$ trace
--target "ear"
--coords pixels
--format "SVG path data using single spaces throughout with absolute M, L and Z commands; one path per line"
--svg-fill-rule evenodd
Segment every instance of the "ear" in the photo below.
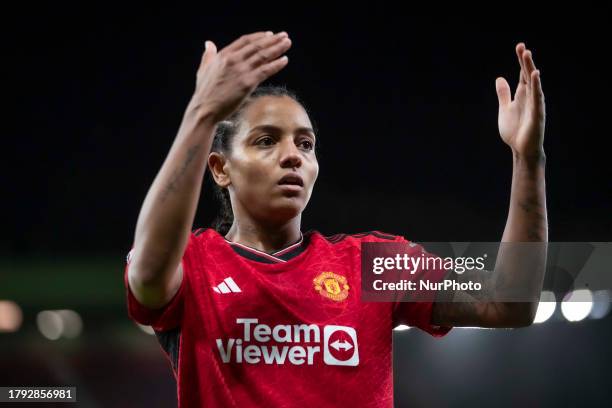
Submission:
M 221 187 L 227 188 L 231 183 L 230 177 L 227 171 L 228 163 L 226 158 L 223 154 L 215 152 L 210 152 L 208 159 L 208 166 L 214 179 L 217 184 Z

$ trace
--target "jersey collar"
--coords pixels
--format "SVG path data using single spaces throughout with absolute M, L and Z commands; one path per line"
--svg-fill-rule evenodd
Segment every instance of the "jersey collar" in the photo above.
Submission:
M 296 242 L 286 247 L 272 253 L 268 253 L 239 243 L 228 240 L 224 237 L 225 240 L 237 254 L 248 259 L 269 264 L 284 263 L 303 253 L 307 246 L 309 241 L 309 233 L 304 234 L 300 233 L 300 239 Z

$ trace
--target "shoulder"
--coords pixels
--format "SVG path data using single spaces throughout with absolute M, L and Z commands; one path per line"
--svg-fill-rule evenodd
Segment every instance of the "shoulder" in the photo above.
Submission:
M 209 237 L 214 234 L 212 233 L 216 233 L 218 234 L 214 229 L 205 227 L 203 228 L 196 228 L 192 230 L 192 235 L 198 237 L 202 235 L 205 237 Z
M 192 229 L 183 256 L 183 262 L 189 264 L 193 268 L 198 264 L 205 262 L 210 257 L 215 258 L 219 256 L 224 256 L 224 252 L 225 238 L 214 229 L 212 228 L 206 227 L 204 228 L 196 228 Z
M 189 245 L 193 245 L 200 248 L 207 247 L 210 249 L 220 242 L 224 242 L 224 237 L 220 234 L 215 229 L 208 227 L 202 228 L 196 228 L 192 230 L 189 240 Z

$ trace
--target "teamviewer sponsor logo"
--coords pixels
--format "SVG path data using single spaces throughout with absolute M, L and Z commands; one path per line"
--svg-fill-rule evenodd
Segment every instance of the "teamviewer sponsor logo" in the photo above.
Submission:
M 321 327 L 314 324 L 274 325 L 260 324 L 257 318 L 237 318 L 236 323 L 243 326 L 242 338 L 216 339 L 216 343 L 221 361 L 225 363 L 272 364 L 312 365 L 319 358 L 323 347 L 323 364 L 338 366 L 358 366 L 359 360 L 357 333 L 353 327 L 330 325 L 323 326 L 323 338 L 321 338 Z
M 238 285 L 235 282 L 231 277 L 230 277 L 223 279 L 225 280 L 218 285 L 212 287 L 215 292 L 218 293 L 222 294 L 233 293 L 237 293 L 242 292 Z
M 328 325 L 324 327 L 324 362 L 329 365 L 352 366 L 357 366 L 359 362 L 357 335 L 354 328 L 344 326 Z

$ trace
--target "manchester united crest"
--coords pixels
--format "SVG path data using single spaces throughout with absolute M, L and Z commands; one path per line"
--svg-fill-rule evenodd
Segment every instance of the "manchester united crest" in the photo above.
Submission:
M 313 280 L 314 289 L 322 296 L 335 301 L 343 301 L 348 297 L 349 287 L 346 277 L 330 272 L 323 272 Z

